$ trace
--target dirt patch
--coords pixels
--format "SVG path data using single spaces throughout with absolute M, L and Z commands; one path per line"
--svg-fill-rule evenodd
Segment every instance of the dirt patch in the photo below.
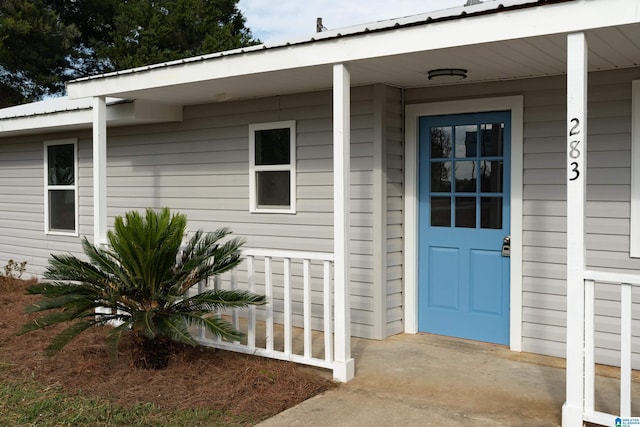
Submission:
M 131 341 L 126 337 L 121 342 L 118 361 L 112 364 L 107 354 L 104 339 L 106 328 L 95 328 L 82 334 L 52 358 L 45 357 L 44 349 L 59 328 L 36 331 L 20 336 L 15 334 L 30 317 L 23 312 L 25 307 L 40 297 L 25 295 L 24 288 L 28 281 L 0 281 L 0 362 L 6 366 L 2 374 L 19 379 L 26 375 L 46 386 L 61 387 L 72 393 L 78 393 L 103 399 L 125 406 L 151 401 L 161 407 L 174 409 L 203 408 L 223 410 L 232 414 L 251 414 L 261 419 L 274 415 L 313 396 L 336 386 L 325 372 L 291 363 L 200 347 L 182 346 L 172 357 L 168 368 L 156 371 L 134 369 L 130 355 Z

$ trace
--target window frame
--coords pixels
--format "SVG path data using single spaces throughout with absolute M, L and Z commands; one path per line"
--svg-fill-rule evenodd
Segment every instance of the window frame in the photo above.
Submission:
M 77 139 L 70 138 L 70 139 L 49 140 L 44 142 L 44 220 L 44 231 L 46 235 L 78 236 L 79 220 L 78 170 L 78 144 Z M 55 146 L 58 145 L 73 145 L 74 179 L 73 185 L 50 185 L 48 181 L 48 150 L 50 146 Z M 74 230 L 51 229 L 50 224 L 50 213 L 49 192 L 52 190 L 73 190 L 74 194 Z
M 636 258 L 640 258 L 640 156 L 640 80 L 633 80 L 632 82 L 631 137 L 631 164 L 630 225 L 629 237 L 630 241 L 630 257 Z
M 296 214 L 296 123 L 294 119 L 289 121 L 284 121 L 250 124 L 249 129 L 249 191 L 250 213 L 277 213 Z M 255 136 L 257 131 L 279 129 L 284 129 L 289 128 L 290 136 L 289 145 L 290 151 L 289 164 L 263 165 L 255 165 L 256 144 L 256 140 Z M 290 180 L 290 189 L 289 187 L 290 202 L 288 206 L 276 207 L 274 206 L 262 207 L 258 205 L 257 184 L 256 174 L 262 171 L 268 171 L 289 172 Z

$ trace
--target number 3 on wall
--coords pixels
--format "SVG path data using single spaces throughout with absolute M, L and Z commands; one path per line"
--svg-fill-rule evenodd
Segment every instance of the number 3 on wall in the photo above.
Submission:
M 570 162 L 570 166 L 573 176 L 568 179 L 571 181 L 577 180 L 580 175 L 580 165 L 577 160 L 580 158 L 581 154 L 580 150 L 578 148 L 580 141 L 579 139 L 572 139 L 569 143 L 569 147 L 568 156 L 575 161 Z M 573 124 L 569 131 L 569 136 L 572 137 L 576 135 L 580 134 L 580 122 L 578 118 L 573 118 L 569 121 Z
M 579 166 L 577 162 L 571 162 L 572 169 L 571 170 L 574 174 L 574 176 L 570 178 L 570 181 L 573 181 L 577 179 L 580 175 Z

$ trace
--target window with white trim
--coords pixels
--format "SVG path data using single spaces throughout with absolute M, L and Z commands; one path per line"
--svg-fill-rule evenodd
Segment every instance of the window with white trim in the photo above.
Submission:
M 74 138 L 65 140 L 45 141 L 44 148 L 45 220 L 45 232 L 51 234 L 58 234 L 77 235 L 78 213 L 78 195 L 77 178 L 78 174 L 77 149 L 77 142 Z
M 269 123 L 253 124 L 249 126 L 250 184 L 250 212 L 291 213 L 295 213 L 296 201 L 296 133 L 295 120 Z
M 632 82 L 632 118 L 631 141 L 632 160 L 631 163 L 631 192 L 630 247 L 630 257 L 640 257 L 640 80 L 636 80 Z

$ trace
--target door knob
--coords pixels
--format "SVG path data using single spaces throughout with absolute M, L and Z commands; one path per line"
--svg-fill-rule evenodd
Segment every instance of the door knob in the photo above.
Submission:
M 502 256 L 507 257 L 511 256 L 510 255 L 510 236 L 505 236 L 503 240 L 501 253 L 502 251 Z

